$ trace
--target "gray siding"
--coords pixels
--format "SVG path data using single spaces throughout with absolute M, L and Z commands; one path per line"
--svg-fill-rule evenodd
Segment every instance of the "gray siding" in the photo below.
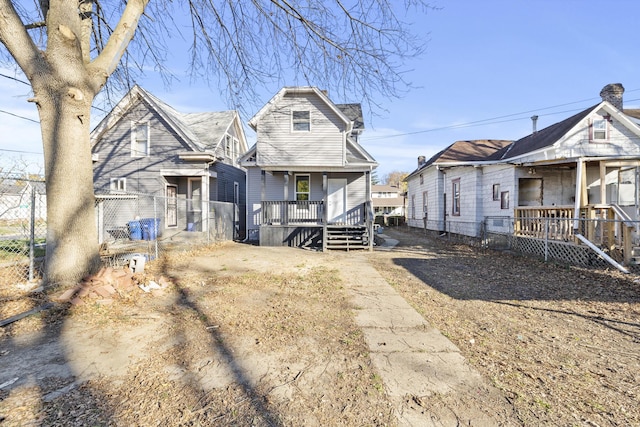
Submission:
M 299 96 L 285 96 L 281 101 L 280 105 L 274 106 L 272 110 L 261 118 L 258 127 L 257 149 L 258 155 L 257 161 L 260 166 L 343 166 L 345 155 L 345 125 L 340 119 L 327 105 L 314 95 Z M 295 110 L 310 110 L 311 129 L 309 132 L 292 130 L 291 113 Z
M 160 175 L 160 169 L 175 168 L 186 163 L 178 159 L 178 153 L 190 149 L 176 137 L 177 136 L 165 122 L 142 101 L 123 116 L 96 144 L 93 148 L 93 153 L 98 155 L 98 161 L 94 165 L 94 187 L 97 193 L 105 193 L 109 191 L 111 178 L 126 178 L 126 191 L 131 192 L 138 192 L 146 194 L 164 195 L 165 181 Z M 150 122 L 150 148 L 148 157 L 131 157 L 131 123 L 136 122 Z M 207 168 L 206 163 L 189 163 L 193 167 Z

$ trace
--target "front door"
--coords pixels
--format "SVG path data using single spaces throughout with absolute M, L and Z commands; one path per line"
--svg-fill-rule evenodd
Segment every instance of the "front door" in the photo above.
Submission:
M 187 231 L 202 231 L 202 179 L 198 177 L 199 178 L 188 178 L 187 222 Z
M 346 195 L 347 179 L 336 179 L 330 178 L 328 181 L 328 196 L 327 203 L 328 223 L 346 223 Z
M 177 185 L 167 185 L 166 190 L 166 227 L 173 227 L 177 226 L 178 213 L 177 210 Z

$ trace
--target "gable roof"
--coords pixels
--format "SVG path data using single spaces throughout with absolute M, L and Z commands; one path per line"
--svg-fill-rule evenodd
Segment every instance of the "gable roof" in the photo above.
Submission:
M 619 122 L 637 134 L 640 132 L 640 128 L 634 123 L 635 114 L 640 115 L 640 110 L 626 110 L 622 113 L 608 101 L 602 101 L 602 102 L 586 109 L 566 119 L 524 137 L 514 142 L 510 146 L 506 147 L 485 160 L 506 160 L 530 153 L 552 146 L 568 134 L 577 125 L 588 116 L 593 113 L 602 109 L 611 115 L 614 115 Z
M 405 180 L 411 176 L 433 164 L 442 163 L 471 162 L 484 161 L 497 152 L 509 146 L 513 141 L 510 140 L 479 139 L 481 140 L 465 140 L 457 141 L 447 147 L 434 155 L 406 177 Z
M 305 86 L 301 87 L 284 87 L 275 95 L 250 119 L 248 123 L 251 128 L 255 130 L 257 129 L 257 125 L 261 118 L 266 114 L 287 95 L 295 95 L 314 94 L 324 102 L 347 126 L 347 130 L 349 133 L 352 131 L 354 124 L 351 118 L 329 99 L 325 92 L 316 87 Z
M 342 111 L 353 123 L 353 131 L 360 131 L 364 130 L 364 123 L 362 109 L 361 104 L 357 103 L 352 103 L 348 104 L 336 104 L 336 107 Z
M 575 126 L 599 106 L 598 104 L 580 112 L 560 122 L 551 125 L 541 130 L 531 134 L 514 142 L 509 146 L 504 148 L 485 160 L 498 160 L 515 157 L 524 154 L 532 152 L 552 145 L 569 132 Z
M 94 145 L 101 137 L 107 131 L 112 127 L 132 108 L 141 100 L 145 101 L 177 134 L 192 151 L 199 151 L 212 150 L 220 143 L 227 130 L 232 126 L 236 118 L 240 124 L 238 112 L 232 110 L 219 112 L 181 113 L 169 105 L 136 84 L 102 120 L 91 133 L 91 144 Z M 240 139 L 246 144 L 242 126 L 238 126 Z

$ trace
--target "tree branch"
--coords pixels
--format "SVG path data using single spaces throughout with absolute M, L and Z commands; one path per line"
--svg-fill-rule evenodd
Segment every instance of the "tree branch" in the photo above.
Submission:
M 94 76 L 94 83 L 100 88 L 109 76 L 115 71 L 131 40 L 132 40 L 140 19 L 149 0 L 129 0 L 124 10 L 120 19 L 103 50 L 87 67 L 90 71 L 95 71 Z
M 7 49 L 29 80 L 37 73 L 39 69 L 46 66 L 45 62 L 40 51 L 31 38 L 11 1 L 7 0 L 0 0 L 0 41 Z

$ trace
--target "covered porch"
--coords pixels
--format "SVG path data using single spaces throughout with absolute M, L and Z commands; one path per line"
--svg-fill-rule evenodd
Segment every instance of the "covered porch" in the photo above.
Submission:
M 514 208 L 514 234 L 519 237 L 559 242 L 575 245 L 587 245 L 595 251 L 610 256 L 617 262 L 627 265 L 636 264 L 636 253 L 640 253 L 638 238 L 639 221 L 638 206 L 638 181 L 640 174 L 640 161 L 633 159 L 579 158 L 572 161 L 547 163 L 540 162 L 523 165 L 519 168 L 518 183 L 518 206 Z
M 351 172 L 281 171 L 262 171 L 260 214 L 260 245 L 269 246 L 293 246 L 325 250 L 336 249 L 373 249 L 373 220 L 370 184 L 370 171 Z

